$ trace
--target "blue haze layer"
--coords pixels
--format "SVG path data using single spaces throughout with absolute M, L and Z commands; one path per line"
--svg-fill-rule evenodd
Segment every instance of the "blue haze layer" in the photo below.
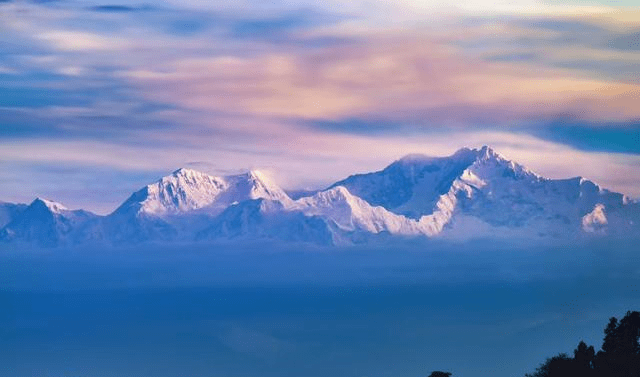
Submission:
M 399 245 L 397 249 L 296 250 L 249 245 L 240 251 L 219 246 L 191 248 L 111 251 L 107 250 L 78 250 L 49 252 L 5 251 L 1 257 L 0 297 L 0 376 L 180 376 L 427 376 L 431 370 L 449 370 L 456 376 L 523 376 L 546 358 L 558 352 L 570 352 L 581 338 L 599 348 L 607 318 L 635 309 L 640 299 L 636 244 L 588 246 L 580 245 L 533 250 L 510 246 L 459 245 L 455 248 L 430 242 L 426 245 Z

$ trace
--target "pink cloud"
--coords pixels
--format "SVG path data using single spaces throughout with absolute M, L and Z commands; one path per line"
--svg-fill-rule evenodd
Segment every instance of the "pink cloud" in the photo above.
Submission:
M 238 57 L 232 56 L 166 61 L 154 66 L 125 73 L 126 77 L 152 99 L 176 103 L 187 108 L 211 111 L 226 111 L 264 116 L 335 119 L 361 116 L 402 117 L 413 113 L 438 115 L 440 109 L 458 108 L 464 111 L 448 114 L 449 121 L 470 121 L 491 109 L 495 109 L 496 121 L 515 121 L 523 118 L 561 115 L 593 120 L 626 120 L 640 118 L 640 109 L 637 105 L 640 85 L 609 81 L 566 70 L 492 62 L 470 57 L 444 43 L 413 33 L 395 35 L 373 34 L 360 44 L 327 48 L 319 52 L 296 51 L 270 52 L 254 57 Z

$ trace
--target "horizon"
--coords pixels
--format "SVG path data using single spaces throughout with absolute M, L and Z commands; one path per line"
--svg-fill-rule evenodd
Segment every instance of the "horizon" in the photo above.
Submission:
M 259 169 L 250 169 L 229 174 L 216 176 L 206 171 L 187 167 L 181 167 L 150 182 L 141 187 L 136 188 L 132 188 L 131 195 L 140 189 L 160 181 L 165 178 L 173 176 L 182 171 L 189 171 L 207 175 L 219 178 L 226 178 L 245 175 L 257 172 L 274 183 L 279 187 L 288 195 L 292 193 L 305 192 L 311 193 L 326 190 L 332 185 L 341 180 L 354 175 L 366 174 L 380 171 L 393 164 L 407 159 L 408 158 L 412 159 L 417 157 L 432 158 L 443 158 L 452 157 L 459 152 L 465 150 L 477 152 L 487 149 L 495 153 L 499 156 L 517 164 L 520 162 L 510 159 L 489 145 L 484 145 L 480 147 L 475 147 L 465 146 L 458 149 L 452 154 L 444 156 L 435 156 L 418 153 L 409 153 L 390 162 L 378 170 L 367 172 L 355 172 L 339 179 L 334 182 L 330 182 L 318 187 L 290 188 L 280 186 L 278 182 L 272 178 L 273 172 L 266 171 Z M 59 201 L 54 198 L 48 198 L 41 196 L 37 196 L 31 200 L 14 204 L 24 204 L 29 205 L 39 200 L 60 205 L 66 209 L 75 210 L 86 210 L 100 216 L 106 216 L 117 210 L 126 200 L 129 196 L 112 207 L 104 209 L 107 212 L 97 211 L 91 208 L 70 207 L 65 203 Z M 583 178 L 591 181 L 603 188 L 611 191 L 608 187 L 603 187 L 598 183 L 586 177 L 579 175 L 571 177 L 549 178 L 542 175 L 540 176 L 545 179 L 558 179 L 562 180 L 567 179 Z M 620 193 L 634 201 L 638 201 L 638 198 L 632 197 L 625 193 Z M 529 169 L 528 166 L 522 165 L 524 168 Z M 0 198 L 0 203 L 6 202 Z M 531 170 L 533 173 L 538 174 L 535 170 Z

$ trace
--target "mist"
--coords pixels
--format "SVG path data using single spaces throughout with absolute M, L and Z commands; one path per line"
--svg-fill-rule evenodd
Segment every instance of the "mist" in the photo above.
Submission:
M 484 243 L 451 244 L 429 241 L 370 247 L 321 248 L 306 245 L 246 244 L 241 247 L 221 244 L 92 249 L 7 250 L 0 256 L 0 324 L 3 370 L 0 375 L 159 376 L 192 375 L 243 376 L 425 376 L 432 370 L 449 370 L 456 376 L 515 376 L 530 372 L 545 358 L 557 352 L 571 352 L 581 338 L 598 347 L 607 318 L 635 309 L 640 301 L 638 246 L 632 242 L 583 244 L 530 247 L 523 245 Z

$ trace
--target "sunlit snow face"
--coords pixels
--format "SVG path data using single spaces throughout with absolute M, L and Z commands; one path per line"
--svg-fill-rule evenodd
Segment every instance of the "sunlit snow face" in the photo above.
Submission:
M 179 167 L 191 167 L 221 176 L 252 168 L 270 169 L 278 183 L 289 188 L 318 188 L 354 172 L 376 170 L 404 155 L 413 152 L 444 156 L 463 146 L 491 145 L 510 157 L 551 178 L 584 175 L 612 189 L 639 197 L 637 178 L 640 174 L 637 93 L 639 10 L 589 2 L 568 5 L 530 0 L 485 3 L 400 0 L 388 2 L 255 2 L 163 1 L 147 7 L 134 3 L 1 2 L 0 23 L 0 124 L 1 190 L 5 200 L 28 202 L 40 195 L 105 213 L 135 189 Z

